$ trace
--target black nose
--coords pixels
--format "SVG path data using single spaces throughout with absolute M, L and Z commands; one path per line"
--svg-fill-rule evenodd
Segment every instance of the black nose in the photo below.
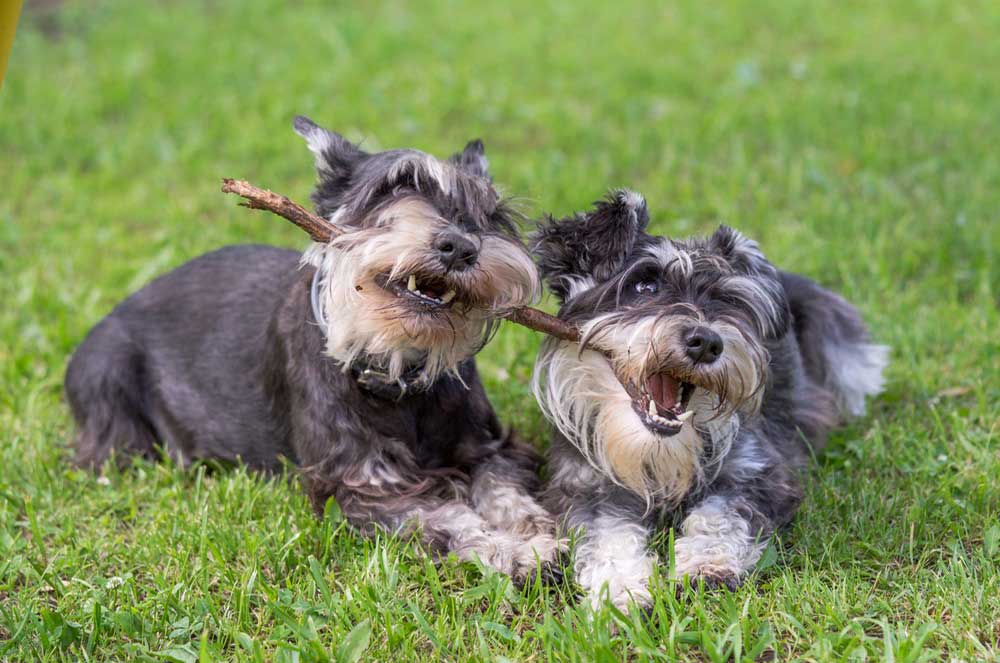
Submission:
M 694 327 L 686 332 L 684 339 L 686 355 L 695 363 L 711 363 L 717 360 L 722 353 L 724 345 L 721 337 L 714 331 L 706 327 Z
M 475 265 L 478 258 L 478 247 L 470 238 L 458 233 L 444 232 L 435 239 L 434 246 L 438 253 L 439 258 L 446 269 L 460 271 Z

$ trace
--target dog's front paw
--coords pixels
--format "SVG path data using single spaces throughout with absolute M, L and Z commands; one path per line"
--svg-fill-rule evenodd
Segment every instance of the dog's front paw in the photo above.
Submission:
M 523 493 L 519 487 L 505 486 L 501 488 L 495 488 L 489 494 L 489 499 L 483 499 L 477 510 L 491 526 L 508 532 L 515 536 L 526 538 L 548 535 L 554 537 L 556 532 L 555 521 L 549 512 L 530 496 Z
M 451 551 L 461 559 L 470 561 L 476 560 L 484 566 L 506 575 L 513 575 L 517 567 L 516 563 L 517 547 L 510 537 L 490 532 L 483 532 L 474 536 L 466 536 L 462 542 L 455 545 Z
M 555 578 L 560 567 L 559 558 L 562 545 L 554 536 L 540 535 L 527 539 L 501 531 L 484 531 L 474 536 L 469 536 L 452 550 L 459 558 L 469 560 L 476 558 L 484 565 L 511 577 L 518 585 L 522 585 L 540 569 L 542 579 Z
M 517 582 L 521 583 L 532 578 L 538 572 L 542 581 L 550 583 L 559 583 L 562 578 L 562 558 L 567 549 L 565 541 L 556 538 L 552 533 L 541 533 L 524 540 L 518 547 L 515 562 L 515 569 L 512 575 Z
M 555 539 L 557 528 L 554 520 L 549 513 L 537 504 L 533 504 L 533 508 L 524 510 L 522 518 L 513 522 L 508 528 L 512 533 L 531 538 L 547 538 Z
M 687 578 L 692 588 L 697 588 L 702 581 L 707 589 L 716 589 L 724 587 L 734 592 L 742 583 L 761 555 L 762 546 L 701 535 L 680 537 L 675 543 L 675 558 L 674 577 L 678 579 Z
M 551 586 L 561 584 L 565 578 L 562 565 L 557 561 L 544 562 L 540 561 L 534 565 L 523 564 L 517 567 L 511 578 L 516 587 L 523 588 L 535 582 Z
M 606 591 L 602 590 L 590 589 L 587 597 L 592 610 L 596 612 L 606 604 L 610 604 L 624 613 L 628 613 L 631 607 L 635 606 L 641 611 L 645 611 L 651 608 L 653 604 L 653 598 L 647 583 L 642 583 L 626 587 L 620 584 L 613 586 L 609 584 Z
M 689 573 L 677 576 L 687 582 L 676 586 L 676 594 L 679 599 L 686 587 L 697 591 L 701 586 L 707 591 L 714 591 L 724 588 L 731 592 L 735 592 L 743 583 L 745 576 L 739 576 L 726 573 L 722 573 L 712 570 L 702 570 L 693 575 Z
M 645 609 L 652 605 L 653 600 L 649 584 L 656 558 L 650 554 L 634 558 L 609 559 L 590 564 L 578 562 L 575 569 L 577 582 L 586 590 L 591 607 L 596 611 L 605 603 L 610 603 L 623 612 L 627 612 L 631 604 L 641 609 Z

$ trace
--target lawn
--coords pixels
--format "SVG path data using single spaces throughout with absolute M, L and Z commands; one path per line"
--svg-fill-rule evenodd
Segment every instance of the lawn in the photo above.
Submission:
M 989 2 L 648 2 L 365 3 L 357 7 L 314 0 L 29 2 L 18 30 L 0 106 L 0 660 L 580 660 L 990 660 L 1000 658 L 1000 275 L 1000 102 L 994 65 L 1000 60 L 1000 4 Z M 376 148 L 415 146 L 444 156 L 474 137 L 484 138 L 495 179 L 533 215 L 583 209 L 611 186 L 628 186 L 646 194 L 657 231 L 677 235 L 709 231 L 724 221 L 757 238 L 773 261 L 837 289 L 861 307 L 877 339 L 893 347 L 887 390 L 862 421 L 838 432 L 810 470 L 806 506 L 739 592 L 663 592 L 651 618 L 576 607 L 573 586 L 513 588 L 506 579 L 451 560 L 436 566 L 409 540 L 358 538 L 336 515 L 318 521 L 295 483 L 228 470 L 145 464 L 100 478 L 69 466 L 71 423 L 60 389 L 67 359 L 86 332 L 124 296 L 171 267 L 226 243 L 261 242 L 305 248 L 303 234 L 277 218 L 243 210 L 217 190 L 220 177 L 242 177 L 305 201 L 313 180 L 312 159 L 290 126 L 298 112 Z M 507 325 L 480 356 L 486 387 L 503 419 L 543 447 L 547 431 L 527 386 L 539 337 Z

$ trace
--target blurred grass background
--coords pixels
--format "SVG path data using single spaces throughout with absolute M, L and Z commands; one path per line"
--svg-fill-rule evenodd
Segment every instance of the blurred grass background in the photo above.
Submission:
M 1000 61 L 1000 5 L 992 2 L 593 2 L 370 2 L 171 0 L 161 2 L 28 0 L 24 8 L 0 104 L 0 660 L 509 660 L 996 659 L 1000 654 L 1000 457 L 998 453 L 1000 374 L 997 255 L 1000 247 L 1000 110 L 995 63 Z M 68 468 L 69 417 L 60 395 L 66 358 L 90 328 L 124 296 L 173 266 L 224 244 L 253 241 L 305 247 L 301 233 L 275 217 L 244 211 L 217 190 L 221 176 L 241 177 L 305 202 L 313 179 L 312 159 L 289 125 L 299 112 L 374 149 L 411 146 L 446 156 L 474 137 L 483 137 L 496 181 L 533 215 L 581 210 L 614 185 L 645 193 L 658 231 L 681 236 L 730 223 L 756 238 L 773 261 L 837 289 L 862 308 L 878 339 L 894 346 L 888 388 L 869 418 L 837 434 L 813 471 L 806 507 L 750 583 L 735 594 L 662 594 L 652 620 L 576 608 L 570 587 L 515 591 L 504 580 L 454 562 L 435 568 L 407 541 L 358 539 L 338 521 L 316 522 L 296 486 L 235 472 L 209 473 L 150 464 L 103 480 Z M 527 386 L 538 337 L 506 325 L 479 360 L 488 390 L 503 418 L 541 446 L 547 433 Z

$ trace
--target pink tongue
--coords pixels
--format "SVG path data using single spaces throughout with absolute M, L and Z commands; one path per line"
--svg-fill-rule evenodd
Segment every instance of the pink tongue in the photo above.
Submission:
M 665 374 L 657 374 L 650 377 L 647 381 L 647 389 L 655 402 L 661 410 L 670 410 L 677 404 L 678 398 L 679 383 L 675 380 Z

